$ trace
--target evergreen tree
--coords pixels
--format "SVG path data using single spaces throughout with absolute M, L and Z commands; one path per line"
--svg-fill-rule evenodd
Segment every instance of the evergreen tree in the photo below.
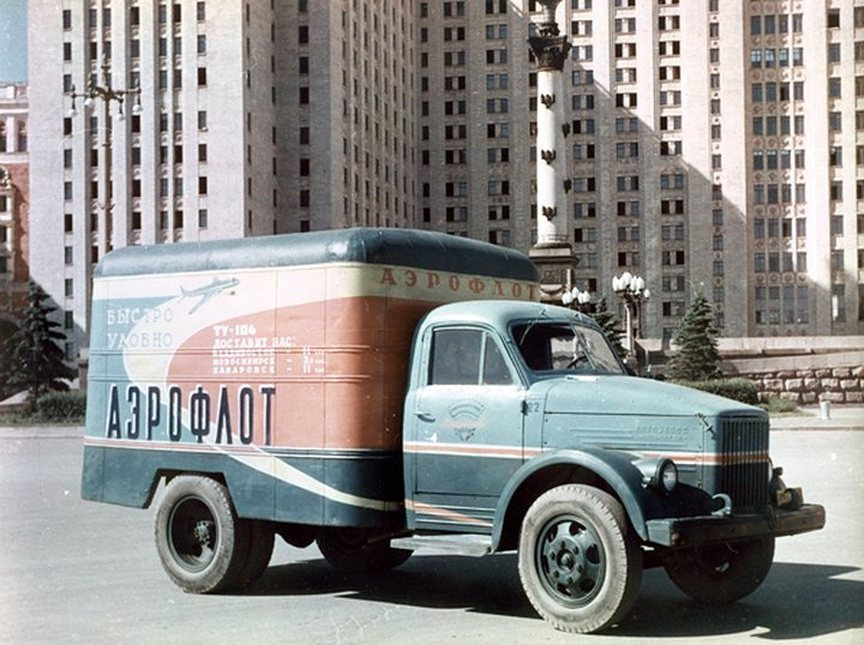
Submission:
M 712 379 L 720 375 L 717 365 L 719 358 L 717 343 L 718 330 L 715 324 L 713 309 L 704 294 L 696 292 L 682 322 L 676 331 L 673 341 L 677 346 L 678 351 L 668 361 L 667 374 L 672 380 L 685 381 L 699 381 Z
M 600 327 L 610 344 L 621 359 L 625 359 L 627 352 L 622 343 L 624 332 L 618 319 L 616 314 L 608 308 L 605 297 L 602 297 L 596 304 L 593 312 L 588 313 Z
M 13 325 L 11 333 L 0 343 L 0 401 L 14 394 L 13 386 L 10 382 L 13 374 L 12 363 L 12 337 L 18 329 L 17 325 Z
M 64 335 L 55 329 L 61 326 L 48 317 L 57 309 L 46 303 L 48 296 L 39 286 L 31 282 L 28 291 L 28 305 L 18 331 L 7 340 L 4 354 L 8 358 L 6 387 L 11 388 L 26 388 L 31 412 L 35 411 L 37 399 L 50 390 L 68 390 L 68 385 L 61 379 L 73 379 L 77 374 L 65 363 L 63 352 L 56 342 L 65 339 Z

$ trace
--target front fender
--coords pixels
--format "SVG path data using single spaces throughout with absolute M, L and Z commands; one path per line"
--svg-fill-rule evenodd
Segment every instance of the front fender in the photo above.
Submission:
M 524 463 L 512 477 L 502 492 L 495 513 L 492 537 L 492 551 L 497 550 L 501 540 L 507 514 L 514 499 L 530 479 L 545 470 L 562 466 L 575 466 L 591 472 L 605 482 L 622 504 L 636 532 L 643 541 L 648 539 L 646 520 L 656 516 L 658 508 L 662 505 L 659 494 L 643 486 L 643 474 L 626 455 L 616 452 L 593 448 L 581 448 L 546 452 Z

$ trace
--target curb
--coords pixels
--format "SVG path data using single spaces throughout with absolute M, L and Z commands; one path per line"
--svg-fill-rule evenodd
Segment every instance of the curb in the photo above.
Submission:
M 5 439 L 31 439 L 40 438 L 63 439 L 72 439 L 83 438 L 84 432 L 84 426 L 8 426 L 6 427 L 0 427 L 0 440 Z

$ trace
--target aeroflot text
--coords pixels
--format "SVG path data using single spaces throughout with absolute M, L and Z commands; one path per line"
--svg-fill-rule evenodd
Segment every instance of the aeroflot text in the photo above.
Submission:
M 236 439 L 242 444 L 272 445 L 273 410 L 276 388 L 272 385 L 260 385 L 257 392 L 250 386 L 240 386 L 232 398 L 226 385 L 218 385 L 218 391 L 212 393 L 200 385 L 187 392 L 177 385 L 169 385 L 165 389 L 152 385 L 145 389 L 129 384 L 122 398 L 117 384 L 113 384 L 109 392 L 106 438 L 138 440 L 159 440 L 182 441 L 186 432 L 186 441 L 208 442 L 222 445 L 233 444 Z

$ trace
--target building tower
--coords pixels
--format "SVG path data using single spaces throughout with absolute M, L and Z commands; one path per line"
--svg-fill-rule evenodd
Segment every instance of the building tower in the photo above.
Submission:
M 229 0 L 217 3 L 189 0 L 172 2 L 96 1 L 87 4 L 38 0 L 29 3 L 29 55 L 31 86 L 31 221 L 34 233 L 30 244 L 32 275 L 66 314 L 67 358 L 74 361 L 85 341 L 92 269 L 109 250 L 131 244 L 169 243 L 272 233 L 276 227 L 276 140 L 273 12 L 269 4 Z M 88 108 L 79 97 L 72 113 L 72 93 L 85 93 L 96 87 L 138 91 L 124 102 L 93 100 Z M 140 113 L 131 111 L 133 103 L 140 103 Z
M 514 247 L 528 253 L 569 243 L 573 285 L 613 301 L 611 279 L 627 271 L 643 276 L 652 296 L 642 312 L 642 336 L 670 339 L 697 288 L 713 303 L 723 334 L 730 337 L 844 335 L 864 333 L 864 189 L 861 133 L 864 129 L 864 0 L 761 0 L 743 3 L 708 0 L 572 0 L 555 4 L 555 22 L 569 44 L 555 92 L 537 90 L 545 75 L 526 42 L 547 19 L 549 0 L 358 0 L 355 4 L 301 0 L 91 0 L 30 0 L 31 264 L 36 278 L 66 312 L 72 358 L 85 325 L 90 267 L 110 245 L 157 243 L 365 225 L 416 226 Z M 69 119 L 69 90 L 86 88 L 107 53 L 114 87 L 141 89 L 141 114 L 104 117 L 81 109 Z M 111 125 L 112 234 L 101 223 L 99 133 Z M 536 198 L 547 180 L 539 171 L 557 164 L 555 233 Z M 542 119 L 553 114 L 539 98 L 552 93 L 561 120 L 554 144 L 538 138 Z M 550 264 L 547 284 L 565 283 Z

